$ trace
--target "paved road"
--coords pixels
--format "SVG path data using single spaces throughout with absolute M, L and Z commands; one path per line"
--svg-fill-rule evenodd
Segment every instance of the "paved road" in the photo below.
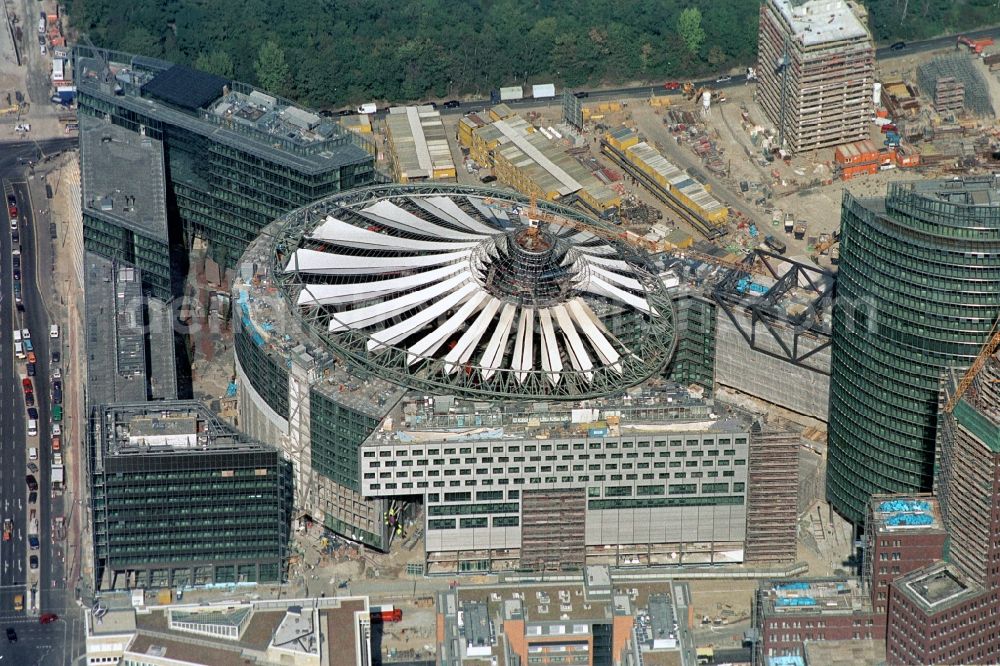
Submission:
M 11 240 L 9 220 L 4 214 L 0 234 L 0 405 L 0 509 L 15 522 L 15 539 L 0 546 L 4 567 L 0 572 L 0 628 L 14 627 L 19 641 L 11 644 L 0 634 L 0 656 L 14 664 L 54 666 L 67 663 L 66 633 L 77 628 L 73 619 L 43 626 L 38 624 L 38 614 L 48 612 L 66 615 L 74 596 L 65 590 L 63 566 L 51 538 L 51 517 L 55 501 L 58 515 L 62 513 L 61 498 L 52 499 L 48 483 L 51 458 L 49 427 L 50 385 L 49 381 L 48 316 L 43 306 L 38 284 L 46 285 L 51 262 L 51 244 L 48 240 L 47 214 L 42 216 L 45 221 L 37 221 L 39 209 L 47 209 L 48 203 L 32 197 L 26 177 L 29 162 L 37 162 L 56 152 L 76 147 L 75 138 L 39 142 L 0 143 L 0 178 L 7 192 L 13 191 L 18 200 L 23 313 L 16 313 L 11 288 Z M 31 612 L 14 613 L 13 596 L 24 593 L 29 582 L 27 540 L 27 490 L 25 482 L 27 445 L 39 448 L 38 471 L 35 475 L 40 485 L 36 508 L 38 512 L 40 550 L 30 552 L 39 556 L 37 609 Z M 21 382 L 24 365 L 14 361 L 12 335 L 13 328 L 29 328 L 38 362 L 34 385 L 35 403 L 39 413 L 39 435 L 26 442 L 26 416 Z M 43 274 L 37 275 L 39 255 L 42 259 Z
M 958 35 L 954 34 L 921 41 L 907 43 L 903 49 L 893 50 L 889 44 L 876 49 L 876 59 L 883 61 L 948 47 L 955 47 Z M 638 86 L 577 91 L 578 94 L 586 94 L 588 98 L 602 99 L 611 98 L 638 98 L 647 97 L 654 92 L 676 95 L 682 94 L 680 90 L 666 92 L 659 84 Z M 693 82 L 696 89 L 705 86 L 716 89 L 746 85 L 746 75 L 733 75 L 730 80 L 718 83 L 714 77 Z M 453 109 L 438 108 L 442 114 L 463 114 L 473 109 L 486 107 L 492 103 L 488 98 L 478 100 L 463 101 L 461 107 Z M 540 100 L 529 98 L 505 102 L 512 106 L 535 106 L 561 103 L 561 94 L 554 99 Z M 961 33 L 973 39 L 991 36 L 1000 40 L 1000 27 L 994 27 Z M 378 116 L 385 115 L 380 112 Z

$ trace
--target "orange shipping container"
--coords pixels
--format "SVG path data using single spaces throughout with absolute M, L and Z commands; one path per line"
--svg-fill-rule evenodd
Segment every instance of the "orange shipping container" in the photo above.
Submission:
M 855 165 L 844 167 L 841 173 L 842 180 L 848 180 L 854 177 L 862 175 L 871 175 L 877 173 L 879 169 L 879 163 L 870 163 L 868 164 Z
M 888 110 L 884 108 L 881 108 L 876 110 L 876 116 L 879 118 L 888 118 L 889 114 Z
M 879 160 L 879 149 L 871 140 L 866 140 L 844 145 L 837 148 L 835 152 L 835 161 L 839 164 L 847 165 L 850 164 L 864 164 Z

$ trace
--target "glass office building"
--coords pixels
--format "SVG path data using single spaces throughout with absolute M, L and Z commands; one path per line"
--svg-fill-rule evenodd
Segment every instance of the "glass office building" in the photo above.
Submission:
M 95 563 L 95 589 L 153 588 L 240 582 L 277 582 L 284 579 L 291 514 L 291 468 L 274 447 L 255 442 L 228 427 L 195 400 L 114 404 L 95 408 L 91 428 L 90 473 Z
M 953 180 L 890 184 L 885 198 L 859 199 L 844 193 L 838 295 L 834 310 L 829 426 L 828 500 L 838 512 L 857 525 L 863 522 L 866 502 L 872 494 L 931 491 L 940 382 L 944 367 L 967 367 L 978 354 L 1000 312 L 1000 177 L 980 177 Z
M 247 85 L 160 60 L 80 46 L 73 51 L 73 73 L 78 92 L 79 115 L 100 118 L 150 140 L 154 148 L 163 147 L 165 180 L 165 204 L 170 233 L 159 233 L 159 254 L 175 256 L 175 271 L 183 270 L 186 251 L 198 238 L 207 244 L 208 255 L 225 268 L 232 268 L 245 248 L 264 226 L 287 212 L 328 195 L 376 182 L 373 142 L 341 128 L 334 122 Z M 108 228 L 91 223 L 85 230 L 88 248 L 117 260 L 157 253 L 155 248 L 137 246 L 151 235 L 136 234 L 136 248 L 121 247 L 134 234 L 113 234 Z M 162 279 L 146 286 L 161 296 L 165 288 Z M 151 279 L 160 273 L 143 267 Z M 90 219 L 85 191 L 85 222 Z

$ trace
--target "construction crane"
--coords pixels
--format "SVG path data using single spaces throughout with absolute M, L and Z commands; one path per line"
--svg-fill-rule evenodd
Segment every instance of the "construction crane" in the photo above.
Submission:
M 944 408 L 944 413 L 950 414 L 990 358 L 1000 345 L 1000 315 L 991 329 L 990 336 L 978 355 L 961 380 L 954 393 L 948 401 Z

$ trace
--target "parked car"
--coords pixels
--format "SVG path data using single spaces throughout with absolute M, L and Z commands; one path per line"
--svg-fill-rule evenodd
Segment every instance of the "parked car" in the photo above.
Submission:
M 906 48 L 906 43 L 903 41 L 899 41 L 894 43 L 890 46 L 890 50 L 897 51 L 902 50 Z
M 29 391 L 30 392 L 25 392 L 24 397 L 26 407 L 33 407 L 35 403 L 33 393 Z
M 38 570 L 38 555 L 31 555 L 29 559 L 29 568 L 32 570 Z
M 62 388 L 61 381 L 56 381 L 53 385 L 53 389 L 52 393 L 53 397 L 53 402 L 58 405 L 62 403 Z
M 37 501 L 37 492 L 32 490 L 29 494 L 28 501 L 29 499 L 29 504 L 35 504 Z
M 13 276 L 13 280 L 18 281 L 22 280 L 21 279 L 21 273 L 19 269 L 15 267 L 12 271 Z
M 6 636 L 9 642 L 13 643 L 17 641 L 17 635 L 15 629 L 9 626 L 6 630 Z
M 34 377 L 36 374 L 36 365 L 32 362 L 27 362 L 26 367 L 27 375 L 30 377 Z
M 679 90 L 681 86 L 680 82 L 676 81 L 669 81 L 664 84 L 665 89 L 672 91 Z
M 446 109 L 453 109 L 461 107 L 461 102 L 458 100 L 449 100 L 444 103 L 443 106 Z
M 54 613 L 45 613 L 39 616 L 39 622 L 42 624 L 48 624 L 53 622 L 58 619 L 58 615 Z
M 28 541 L 30 550 L 39 550 L 40 546 L 40 542 L 37 535 L 28 535 Z
M 52 349 L 51 352 L 51 365 L 58 365 L 61 360 L 61 355 L 59 351 Z
M 26 483 L 29 491 L 38 491 L 38 486 L 37 479 L 32 475 L 30 474 L 26 476 Z
M 717 77 L 718 78 L 714 81 L 717 83 L 724 83 L 729 82 L 732 80 L 732 76 L 728 75 L 724 75 Z
M 27 415 L 30 420 L 38 420 L 38 412 L 36 408 L 32 407 L 27 409 Z

